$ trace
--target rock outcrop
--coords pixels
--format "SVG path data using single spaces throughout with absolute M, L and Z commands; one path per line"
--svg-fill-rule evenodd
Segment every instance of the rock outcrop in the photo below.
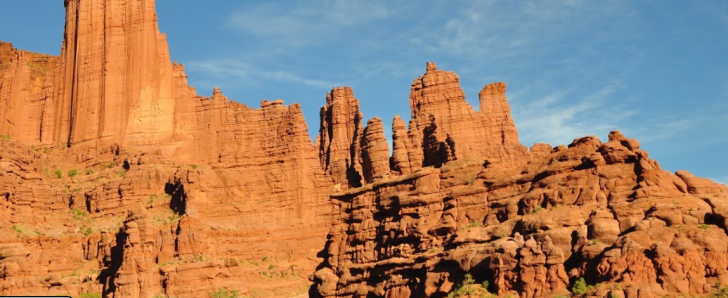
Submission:
M 336 219 L 326 247 L 326 259 L 314 276 L 317 293 L 323 297 L 442 297 L 464 282 L 465 273 L 472 274 L 476 284 L 487 280 L 492 294 L 507 295 L 513 292 L 522 297 L 537 297 L 569 294 L 572 283 L 583 277 L 589 285 L 601 284 L 590 293 L 602 297 L 651 297 L 679 293 L 701 296 L 716 290 L 713 285 L 726 282 L 726 256 L 728 252 L 724 205 L 728 198 L 728 188 L 681 171 L 677 175 L 665 171 L 640 148 L 638 142 L 615 131 L 609 135 L 609 142 L 603 143 L 594 136 L 577 139 L 567 147 L 561 146 L 533 157 L 528 163 L 516 167 L 452 160 L 440 168 L 426 167 L 411 174 L 378 181 L 365 187 L 334 193 L 331 198 L 340 214 Z
M 465 95 L 459 85 L 459 78 L 455 73 L 439 70 L 434 63 L 427 63 L 427 73 L 413 81 L 410 97 L 410 105 L 412 109 L 410 128 L 412 143 L 421 145 L 424 156 L 422 166 L 440 166 L 449 161 L 461 159 L 486 159 L 490 162 L 512 165 L 522 164 L 527 158 L 527 149 L 519 143 L 517 131 L 510 117 L 510 109 L 505 96 L 505 83 L 499 83 L 486 86 L 480 94 L 480 112 L 476 112 L 465 100 Z M 415 160 L 416 166 L 420 160 Z
M 316 144 L 318 148 L 321 167 L 333 178 L 335 183 L 349 186 L 358 187 L 362 185 L 361 148 L 363 129 L 362 121 L 363 115 L 360 110 L 358 99 L 354 97 L 353 91 L 349 86 L 334 88 L 326 97 L 326 105 L 321 108 L 320 132 Z
M 0 41 L 0 115 L 4 118 L 0 122 L 0 132 L 26 142 L 37 142 L 41 139 L 44 113 L 48 110 L 47 99 L 52 96 L 53 90 L 52 80 L 54 71 L 58 62 L 58 57 L 17 50 L 11 44 Z
M 441 297 L 463 291 L 461 284 L 490 282 L 466 287 L 484 296 L 488 291 L 504 296 L 515 291 L 524 298 L 567 294 L 578 279 L 603 284 L 587 291 L 597 297 L 652 297 L 676 294 L 703 295 L 717 291 L 715 282 L 728 283 L 728 188 L 685 171 L 666 172 L 634 141 L 615 131 L 604 144 L 595 137 L 578 138 L 568 146 L 533 145 L 529 150 L 520 144 L 502 83 L 487 84 L 479 94 L 479 112 L 467 104 L 457 76 L 428 62 L 426 72 L 412 83 L 410 127 L 397 115 L 392 124 L 392 155 L 380 117 L 366 121 L 351 87 L 336 87 L 328 93 L 321 114 L 319 135 L 313 145 L 299 104 L 284 105 L 282 100 L 263 100 L 257 109 L 230 100 L 216 87 L 210 97 L 199 96 L 187 82 L 183 65 L 171 62 L 165 36 L 158 31 L 154 0 L 65 0 L 67 22 L 60 57 L 18 50 L 0 41 L 0 295 L 101 295 L 105 297 L 201 297 L 233 291 L 253 297 Z

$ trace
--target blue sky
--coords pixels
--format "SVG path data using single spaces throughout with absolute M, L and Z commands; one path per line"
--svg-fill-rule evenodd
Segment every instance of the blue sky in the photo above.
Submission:
M 521 142 L 528 146 L 534 143 L 567 144 L 579 136 L 596 135 L 604 141 L 609 131 L 616 129 L 642 142 L 644 148 L 668 170 L 686 169 L 698 175 L 727 183 L 728 179 L 728 19 L 728 1 L 628 0 L 600 1 L 557 0 L 551 1 L 359 1 L 355 0 L 273 1 L 223 1 L 157 0 L 160 29 L 168 36 L 172 58 L 186 65 L 190 83 L 203 95 L 210 95 L 216 85 L 229 97 L 257 108 L 261 99 L 283 99 L 288 103 L 301 103 L 313 139 L 319 127 L 318 111 L 325 102 L 325 93 L 335 86 L 350 85 L 359 99 L 366 119 L 379 115 L 388 127 L 395 113 L 409 119 L 408 97 L 411 81 L 424 72 L 426 60 L 436 62 L 439 68 L 458 72 L 468 101 L 477 108 L 477 93 L 487 83 L 505 80 Z M 2 1 L 4 13 L 0 21 L 0 40 L 13 42 L 20 49 L 59 54 L 65 11 L 61 1 L 34 0 L 12 1 Z

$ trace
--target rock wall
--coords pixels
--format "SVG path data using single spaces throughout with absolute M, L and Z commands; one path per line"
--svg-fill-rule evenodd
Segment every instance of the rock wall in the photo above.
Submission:
M 361 145 L 363 130 L 362 121 L 363 115 L 360 110 L 358 99 L 354 97 L 353 91 L 349 86 L 335 88 L 327 94 L 325 106 L 321 108 L 320 132 L 317 137 L 316 144 L 318 148 L 321 167 L 334 178 L 334 182 L 345 187 L 351 186 L 358 187 L 362 185 Z
M 11 136 L 20 140 L 31 143 L 38 142 L 42 136 L 42 128 L 44 113 L 48 108 L 49 100 L 53 93 L 53 74 L 58 62 L 58 57 L 17 50 L 11 44 L 0 41 L 0 113 L 3 121 L 0 121 L 0 133 Z
M 716 282 L 726 283 L 726 257 L 728 242 L 723 205 L 728 197 L 728 188 L 682 171 L 674 174 L 665 171 L 640 148 L 638 142 L 613 131 L 605 144 L 594 136 L 577 139 L 570 145 L 557 147 L 523 165 L 512 167 L 452 160 L 440 168 L 426 167 L 411 174 L 380 181 L 360 188 L 331 194 L 336 212 L 334 226 L 326 246 L 326 259 L 314 276 L 318 295 L 324 297 L 443 297 L 461 285 L 467 272 L 475 278 L 474 290 L 486 290 L 499 295 L 515 295 L 526 297 L 565 295 L 578 278 L 584 278 L 591 285 L 600 284 L 590 292 L 599 297 L 660 297 L 670 294 L 681 293 L 701 296 L 714 291 Z M 548 145 L 538 144 L 531 152 L 543 151 Z M 489 281 L 487 290 L 477 284 Z
M 165 36 L 158 31 L 154 0 L 65 0 L 67 23 L 60 57 L 21 51 L 0 41 L 0 295 L 101 294 L 105 297 L 198 297 L 233 290 L 252 297 L 443 297 L 473 276 L 475 282 L 489 281 L 488 286 L 474 285 L 475 291 L 534 297 L 565 294 L 579 277 L 591 284 L 603 283 L 589 292 L 599 297 L 651 297 L 677 293 L 704 295 L 715 291 L 715 282 L 728 283 L 727 188 L 684 171 L 667 173 L 639 147 L 639 143 L 613 131 L 605 144 L 594 137 L 579 138 L 567 147 L 537 144 L 528 150 L 520 144 L 502 83 L 487 84 L 479 94 L 479 112 L 466 103 L 457 75 L 428 62 L 425 74 L 413 81 L 410 97 L 411 117 L 408 127 L 398 115 L 392 123 L 392 156 L 380 117 L 366 121 L 351 87 L 336 87 L 328 93 L 321 114 L 319 135 L 313 145 L 299 105 L 263 100 L 257 110 L 228 99 L 217 87 L 210 97 L 199 96 L 187 82 L 183 65 L 171 61 Z
M 480 112 L 476 112 L 465 100 L 465 95 L 459 85 L 459 78 L 455 73 L 439 70 L 434 63 L 427 63 L 427 73 L 413 81 L 410 97 L 410 106 L 412 110 L 410 126 L 410 136 L 412 144 L 422 144 L 423 157 L 422 166 L 440 166 L 449 161 L 460 159 L 484 158 L 491 162 L 512 165 L 522 164 L 528 158 L 526 148 L 519 143 L 517 131 L 510 115 L 510 109 L 505 96 L 505 84 L 499 83 L 486 86 L 480 94 Z M 419 160 L 414 160 L 415 167 L 419 166 Z M 412 168 L 413 161 L 409 160 Z

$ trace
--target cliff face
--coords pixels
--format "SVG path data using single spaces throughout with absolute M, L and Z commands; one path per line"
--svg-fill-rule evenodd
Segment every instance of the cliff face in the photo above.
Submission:
M 171 143 L 174 125 L 175 93 L 173 82 L 173 69 L 170 61 L 166 39 L 158 30 L 154 1 L 66 0 L 66 25 L 54 100 L 55 111 L 51 112 L 48 124 L 50 131 L 47 141 L 66 142 L 71 145 L 100 140 L 109 143 L 115 142 L 131 145 L 158 145 Z
M 211 97 L 200 97 L 187 83 L 183 66 L 170 61 L 166 39 L 158 30 L 154 1 L 65 0 L 67 19 L 60 58 L 16 50 L 8 43 L 0 43 L 0 134 L 8 139 L 1 159 L 12 162 L 3 166 L 10 174 L 0 176 L 3 183 L 3 226 L 8 232 L 2 242 L 32 254 L 0 258 L 0 268 L 6 268 L 0 287 L 1 294 L 45 294 L 99 292 L 127 297 L 152 297 L 156 292 L 178 297 L 203 296 L 222 287 L 268 292 L 273 288 L 255 287 L 258 281 L 286 275 L 287 283 L 282 288 L 297 291 L 308 283 L 304 271 L 312 271 L 316 252 L 324 245 L 330 214 L 328 195 L 334 182 L 321 168 L 299 105 L 284 106 L 280 100 L 262 102 L 258 110 L 230 101 L 217 88 Z M 46 230 L 41 226 L 64 226 L 60 218 L 74 214 L 84 220 L 67 220 L 63 230 Z M 80 279 L 78 272 L 96 272 L 92 279 Z M 38 255 L 56 256 L 58 260 L 37 259 Z M 259 275 L 264 268 L 269 276 Z M 65 244 L 72 252 L 62 251 Z
M 48 98 L 52 97 L 54 74 L 59 58 L 52 56 L 16 50 L 11 43 L 0 42 L 0 114 L 4 120 L 0 125 L 0 132 L 6 135 L 10 135 L 22 141 L 34 143 L 41 139 L 44 113 L 48 110 Z
M 519 166 L 486 165 L 458 160 L 449 162 L 440 168 L 425 167 L 411 174 L 384 180 L 359 188 L 332 194 L 332 202 L 338 211 L 326 248 L 326 260 L 314 275 L 317 293 L 324 297 L 443 297 L 464 283 L 466 273 L 471 274 L 476 285 L 470 285 L 470 293 L 534 297 L 567 295 L 577 278 L 585 278 L 588 284 L 601 284 L 589 292 L 598 297 L 652 297 L 680 293 L 700 296 L 713 292 L 716 282 L 724 283 L 728 280 L 726 261 L 728 242 L 725 223 L 728 188 L 681 171 L 675 174 L 663 171 L 634 140 L 613 131 L 605 144 L 594 136 L 576 139 L 572 144 L 551 149 L 548 145 L 535 145 L 531 152 L 546 152 Z M 487 289 L 478 284 L 488 281 Z
M 683 171 L 667 173 L 639 147 L 639 143 L 614 131 L 605 144 L 594 137 L 577 138 L 570 146 L 535 145 L 529 150 L 519 143 L 503 83 L 487 84 L 479 94 L 479 111 L 467 104 L 457 75 L 427 63 L 426 73 L 412 82 L 410 126 L 398 116 L 393 119 L 391 157 L 381 118 L 365 119 L 351 87 L 336 87 L 328 93 L 321 114 L 319 135 L 313 145 L 299 105 L 263 100 L 257 110 L 230 100 L 216 87 L 211 97 L 201 97 L 188 85 L 183 65 L 171 62 L 165 37 L 159 32 L 153 0 L 65 0 L 67 23 L 60 57 L 21 51 L 0 41 L 0 295 L 102 294 L 106 297 L 198 297 L 233 289 L 252 297 L 442 297 L 456 290 L 469 272 L 477 282 L 490 281 L 489 287 L 472 286 L 473 291 L 534 297 L 565 294 L 578 278 L 608 284 L 590 292 L 599 297 L 651 297 L 677 293 L 708 294 L 716 282 L 728 283 L 727 188 Z
M 434 63 L 428 63 L 426 73 L 413 82 L 410 97 L 410 104 L 412 111 L 410 126 L 410 136 L 412 144 L 422 144 L 423 157 L 422 166 L 439 166 L 446 162 L 459 159 L 484 158 L 491 162 L 511 164 L 522 164 L 527 158 L 527 149 L 519 143 L 517 131 L 510 117 L 510 108 L 505 97 L 505 83 L 499 83 L 486 86 L 480 94 L 480 112 L 476 112 L 465 100 L 465 96 L 459 85 L 459 78 L 455 73 L 439 70 Z M 416 157 L 409 161 L 411 169 L 415 163 L 415 169 L 419 167 L 420 160 Z

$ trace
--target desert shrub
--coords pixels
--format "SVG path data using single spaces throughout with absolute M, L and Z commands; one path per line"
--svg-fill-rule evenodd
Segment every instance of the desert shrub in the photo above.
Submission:
M 460 286 L 455 288 L 449 293 L 447 297 L 450 298 L 467 297 L 476 292 L 473 286 L 474 280 L 471 274 L 466 274 L 463 281 Z
M 54 173 L 59 179 L 62 178 L 62 174 L 63 174 L 61 170 L 58 169 L 54 171 Z
M 230 290 L 226 288 L 219 288 L 218 290 L 213 292 L 209 292 L 209 297 L 212 298 L 238 298 L 239 296 L 239 291 L 237 290 Z
M 574 284 L 571 290 L 572 293 L 576 296 L 583 296 L 589 292 L 593 287 L 593 286 L 589 285 L 588 286 L 583 277 L 577 280 Z
M 713 298 L 728 298 L 728 287 L 724 287 L 721 282 L 717 282 L 715 285 L 714 289 L 708 297 Z
M 69 177 L 73 177 L 77 175 L 78 173 L 79 172 L 75 169 L 71 169 L 73 170 L 68 171 L 68 175 Z

